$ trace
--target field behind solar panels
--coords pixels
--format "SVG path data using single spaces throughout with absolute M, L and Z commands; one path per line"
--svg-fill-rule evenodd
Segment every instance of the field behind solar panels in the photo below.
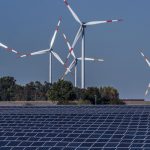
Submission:
M 99 149 L 108 150 L 128 150 L 126 149 L 137 150 L 150 149 L 150 106 L 61 106 L 39 107 L 4 107 L 0 106 L 0 150 L 63 150 L 101 150 Z

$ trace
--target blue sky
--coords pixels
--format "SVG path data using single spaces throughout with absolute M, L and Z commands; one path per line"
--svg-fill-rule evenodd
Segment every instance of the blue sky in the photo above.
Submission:
M 145 90 L 150 80 L 150 69 L 139 54 L 139 50 L 142 49 L 145 55 L 150 58 L 150 21 L 149 17 L 150 11 L 149 7 L 150 5 L 150 0 L 138 0 L 134 1 L 128 0 L 123 1 L 117 0 L 113 1 L 107 0 L 68 0 L 68 2 L 82 21 L 102 20 L 113 19 L 119 19 L 121 18 L 125 21 L 118 23 L 106 24 L 90 27 L 86 29 L 86 57 L 92 57 L 103 58 L 106 62 L 100 63 L 86 62 L 86 86 L 112 86 L 118 89 L 120 94 L 120 98 L 144 98 L 148 100 L 150 97 L 150 93 L 146 98 L 144 95 Z M 37 0 L 1 0 L 0 9 L 0 42 L 1 42 L 23 53 L 27 53 L 42 49 L 49 47 L 49 42 L 54 31 L 56 25 L 60 16 L 62 16 L 61 30 L 65 32 L 71 44 L 79 27 L 78 23 L 73 18 L 63 2 L 63 0 L 43 0 L 45 1 Z M 15 77 L 18 83 L 23 84 L 37 80 L 43 82 L 48 80 L 48 54 L 21 59 L 17 59 L 15 55 L 1 49 L 0 50 L 0 76 L 5 76 L 7 75 Z M 59 31 L 54 47 L 55 51 L 59 53 L 64 61 L 67 54 L 67 47 L 60 32 Z M 55 81 L 62 76 L 64 69 L 54 58 L 53 60 L 53 80 Z M 80 56 L 80 40 L 76 47 L 75 52 L 77 56 Z M 80 87 L 80 64 L 79 62 L 78 80 L 78 84 Z M 66 79 L 73 81 L 73 77 L 69 74 Z

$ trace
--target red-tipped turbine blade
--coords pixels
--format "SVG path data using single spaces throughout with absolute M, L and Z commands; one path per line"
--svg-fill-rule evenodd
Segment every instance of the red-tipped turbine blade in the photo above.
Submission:
M 68 8 L 75 20 L 81 25 L 82 25 L 82 23 L 77 15 L 72 9 L 68 3 L 67 0 L 64 0 L 64 2 Z
M 50 51 L 50 49 L 44 49 L 46 50 L 41 50 L 27 54 L 24 54 L 20 56 L 21 58 L 29 56 L 39 55 L 44 54 Z
M 102 59 L 94 58 L 85 58 L 86 61 L 97 61 L 101 62 L 105 60 Z
M 144 52 L 140 52 L 141 54 L 144 58 L 149 67 L 150 67 L 150 62 L 147 57 L 142 53 Z
M 76 61 L 76 59 L 74 59 L 71 64 L 70 64 L 68 68 L 66 68 L 66 70 L 61 79 L 63 80 L 66 75 L 70 72 L 71 72 L 71 70 L 73 67 Z
M 74 49 L 76 44 L 80 37 L 82 32 L 82 27 L 80 27 L 77 33 L 73 42 L 72 47 Z M 70 56 L 70 52 L 67 57 L 67 61 L 68 60 Z
M 82 29 L 83 31 L 82 27 L 80 27 L 74 39 L 72 46 L 73 50 L 75 48 L 76 44 L 80 37 L 82 33 Z
M 50 43 L 50 49 L 52 49 L 56 36 L 58 32 L 61 21 L 61 19 L 59 19 L 58 23 L 53 36 Z
M 89 25 L 94 25 L 107 23 L 118 22 L 123 21 L 120 19 L 116 20 L 112 20 L 98 21 L 93 21 L 85 23 L 84 25 L 88 26 Z
M 93 58 L 89 58 L 85 57 L 85 61 L 94 61 L 103 62 L 104 60 L 103 59 Z M 80 60 L 83 58 L 80 57 L 76 59 Z
M 9 48 L 9 47 L 1 43 L 0 42 L 0 47 L 4 48 L 5 50 L 10 51 L 16 54 L 18 54 L 20 53 L 12 48 Z
M 73 49 L 70 44 L 68 40 L 67 39 L 66 35 L 63 33 L 63 36 L 65 40 L 69 50 L 69 54 L 70 52 L 75 59 L 76 57 L 74 53 Z

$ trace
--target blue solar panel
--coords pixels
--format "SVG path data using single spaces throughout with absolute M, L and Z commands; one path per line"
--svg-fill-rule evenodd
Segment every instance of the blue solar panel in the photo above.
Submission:
M 12 148 L 13 147 L 2 146 L 1 148 L 0 146 L 0 150 L 11 150 Z
M 35 150 L 39 147 L 27 147 L 23 150 Z
M 115 149 L 120 150 L 126 149 L 134 150 L 149 149 L 150 145 L 150 128 L 149 124 L 150 120 L 150 106 L 52 106 L 48 107 L 0 107 L 0 149 L 8 150 L 6 149 L 15 150 L 28 150 L 32 149 L 41 150 L 45 150 L 52 149 L 57 150 L 61 149 L 66 150 L 86 150 L 90 149 L 97 150 L 103 149 L 104 150 L 111 150 Z
M 0 141 L 0 147 L 4 146 L 8 144 L 8 141 Z
M 39 147 L 38 150 L 49 150 L 50 148 L 51 147 L 46 147 L 42 146 L 44 147 Z
M 19 146 L 31 146 L 33 142 L 27 141 L 22 141 Z
M 21 147 L 17 146 L 19 147 L 13 147 L 12 150 L 24 150 L 25 148 L 26 147 Z

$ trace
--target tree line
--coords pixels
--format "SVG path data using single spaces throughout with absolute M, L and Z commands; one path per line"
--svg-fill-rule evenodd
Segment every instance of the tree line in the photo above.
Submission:
M 14 77 L 7 76 L 5 77 L 1 77 L 0 80 L 0 101 L 51 101 L 60 104 L 70 104 L 68 103 L 74 104 L 78 103 L 89 104 L 123 104 L 121 100 L 119 98 L 119 92 L 113 87 L 99 87 L 101 88 L 95 87 L 89 87 L 85 89 L 82 89 L 74 87 L 72 83 L 69 81 L 60 80 L 52 84 L 48 83 L 49 82 L 40 83 L 39 81 L 31 82 L 25 85 L 21 85 L 17 84 L 15 79 L 14 78 Z
M 5 76 L 7 77 L 4 77 L 0 78 L 0 101 L 29 101 L 44 100 L 48 100 L 48 98 L 47 93 L 50 88 L 51 85 L 47 82 L 44 82 L 44 84 L 42 84 L 38 81 L 34 82 L 31 82 L 25 85 L 18 85 L 13 77 Z

